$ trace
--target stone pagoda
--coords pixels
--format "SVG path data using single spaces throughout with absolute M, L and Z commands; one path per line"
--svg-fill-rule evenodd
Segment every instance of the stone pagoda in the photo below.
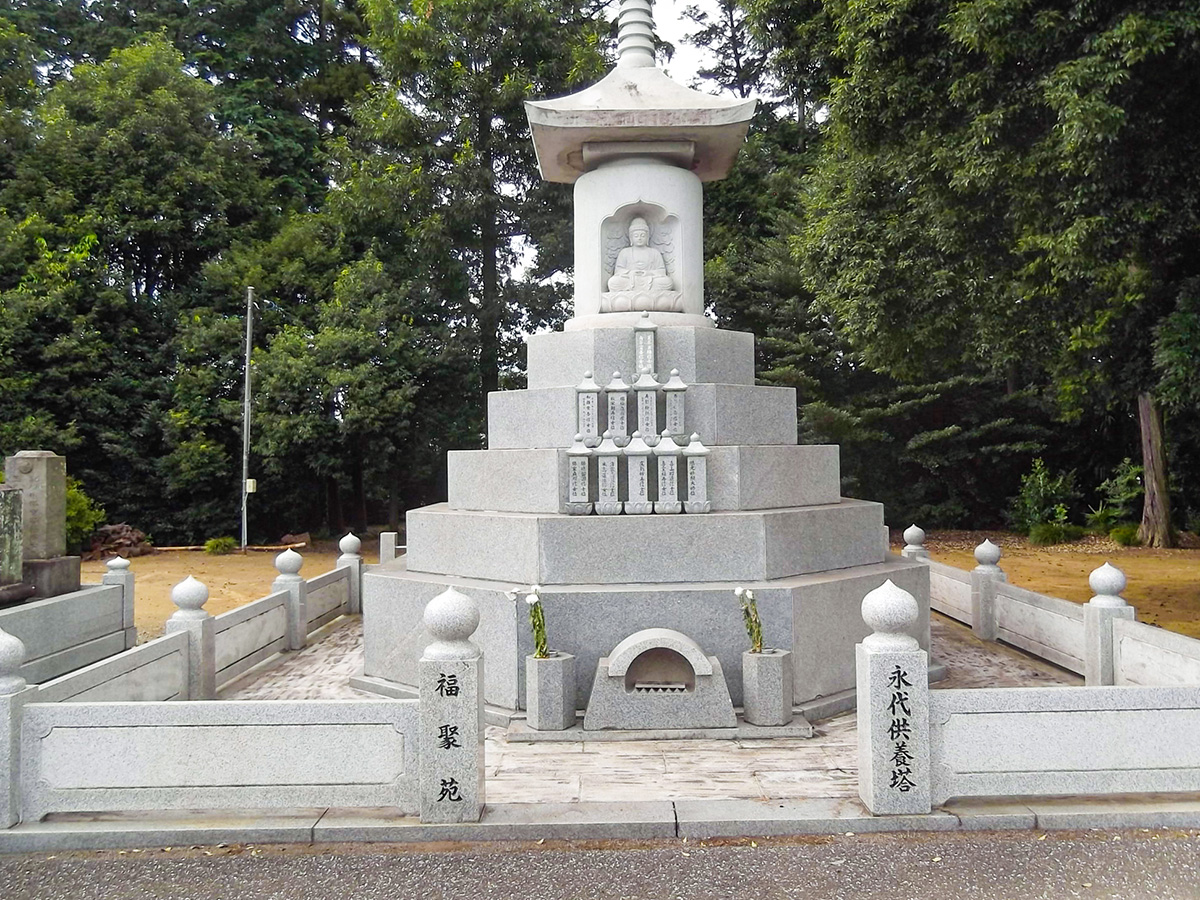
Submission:
M 734 587 L 754 588 L 767 646 L 793 651 L 794 698 L 800 709 L 854 704 L 855 644 L 868 634 L 859 611 L 863 596 L 888 578 L 920 599 L 916 638 L 928 648 L 928 568 L 888 555 L 882 505 L 840 496 L 839 447 L 797 444 L 796 390 L 754 384 L 754 335 L 718 328 L 704 313 L 702 183 L 725 178 L 743 141 L 757 101 L 714 97 L 676 84 L 655 65 L 649 0 L 621 0 L 617 66 L 597 84 L 567 97 L 526 104 L 541 173 L 546 180 L 574 184 L 575 312 L 562 331 L 528 337 L 528 389 L 491 393 L 488 405 L 488 449 L 448 453 L 448 501 L 407 513 L 407 555 L 369 570 L 363 581 L 365 670 L 355 685 L 401 697 L 416 690 L 420 653 L 430 640 L 421 623 L 426 604 L 449 584 L 476 599 L 482 614 L 475 640 L 485 652 L 484 691 L 493 721 L 503 721 L 526 707 L 525 658 L 533 649 L 526 608 L 511 592 L 539 585 L 551 647 L 575 655 L 577 709 L 586 710 L 597 665 L 628 637 L 646 628 L 678 632 L 720 663 L 734 704 L 741 704 L 742 653 L 749 647 Z

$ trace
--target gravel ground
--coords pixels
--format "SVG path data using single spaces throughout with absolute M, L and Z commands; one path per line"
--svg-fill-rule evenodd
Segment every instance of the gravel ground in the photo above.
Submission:
M 0 856 L 0 896 L 8 900 L 187 898 L 198 900 L 377 898 L 479 898 L 537 898 L 541 900 L 625 900 L 659 898 L 873 898 L 980 898 L 1200 898 L 1200 831 L 1025 832 L 847 836 L 689 843 L 683 841 L 420 846 L 334 845 L 311 847 L 232 846 L 214 850 L 184 849 Z

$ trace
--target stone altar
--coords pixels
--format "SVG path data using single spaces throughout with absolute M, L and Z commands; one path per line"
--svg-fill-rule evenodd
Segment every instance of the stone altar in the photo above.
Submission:
M 745 135 L 756 101 L 709 96 L 673 83 L 654 63 L 649 0 L 622 0 L 617 66 L 600 82 L 568 97 L 526 103 L 541 172 L 547 180 L 574 184 L 575 312 L 562 331 L 528 337 L 528 389 L 489 395 L 488 449 L 448 454 L 448 502 L 407 512 L 407 555 L 367 570 L 363 580 L 365 667 L 355 686 L 400 697 L 416 693 L 420 653 L 429 641 L 421 622 L 426 603 L 450 584 L 477 602 L 482 617 L 475 638 L 487 657 L 483 691 L 492 722 L 519 715 L 527 702 L 523 660 L 533 649 L 524 611 L 505 595 L 516 585 L 539 584 L 552 646 L 577 657 L 577 707 L 586 709 L 600 658 L 642 628 L 680 631 L 720 666 L 733 703 L 740 704 L 744 635 L 734 586 L 752 586 L 770 643 L 792 653 L 796 704 L 836 695 L 852 707 L 856 644 L 869 633 L 858 612 L 862 596 L 888 579 L 920 599 L 914 636 L 928 648 L 928 568 L 887 554 L 882 505 L 841 497 L 837 446 L 798 445 L 796 391 L 754 384 L 754 335 L 720 329 L 704 314 L 702 183 L 726 177 Z M 621 251 L 644 223 L 649 254 L 640 255 L 641 275 L 615 280 Z M 604 294 L 668 292 L 680 295 L 664 310 L 654 297 L 626 310 L 605 301 Z M 668 384 L 681 393 L 672 402 L 672 431 L 667 431 Z

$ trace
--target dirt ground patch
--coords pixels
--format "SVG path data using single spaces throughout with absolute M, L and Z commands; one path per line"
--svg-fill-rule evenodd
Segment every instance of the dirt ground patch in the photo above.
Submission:
M 214 616 L 270 594 L 272 582 L 278 573 L 274 567 L 276 553 L 250 551 L 246 554 L 210 555 L 200 551 L 164 551 L 131 559 L 131 570 L 135 576 L 135 621 L 141 642 L 162 635 L 166 620 L 176 609 L 170 598 L 171 589 L 190 574 L 209 587 L 210 597 L 204 608 Z M 334 568 L 339 553 L 333 542 L 301 550 L 304 561 L 300 574 L 310 579 Z M 83 581 L 97 584 L 106 569 L 102 561 L 82 563 Z M 363 557 L 370 564 L 378 561 L 377 547 L 372 549 L 364 540 Z
M 1033 547 L 1022 536 L 995 532 L 929 532 L 925 543 L 934 560 L 965 569 L 974 568 L 973 548 L 986 537 L 1001 547 L 1003 556 L 999 564 L 1014 585 L 1081 603 L 1093 596 L 1086 580 L 1091 571 L 1106 561 L 1121 569 L 1129 581 L 1123 596 L 1137 611 L 1137 620 L 1200 639 L 1200 548 L 1161 550 L 1117 546 L 1107 539 L 1089 538 L 1080 542 L 1049 547 Z M 1194 544 L 1195 538 L 1189 535 L 1185 543 Z M 901 543 L 892 548 L 898 552 Z
M 1106 560 L 1123 570 L 1129 581 L 1124 597 L 1137 608 L 1138 620 L 1200 639 L 1200 548 L 1161 550 L 1121 547 L 1099 539 L 1052 547 L 1031 547 L 1023 537 L 1002 532 L 929 532 L 926 542 L 933 559 L 965 569 L 974 568 L 973 548 L 987 536 L 1002 547 L 1004 555 L 1000 563 L 1012 583 L 1028 589 L 1082 603 L 1091 597 L 1086 576 Z M 211 597 L 204 609 L 215 615 L 267 595 L 276 573 L 272 551 L 214 556 L 194 551 L 167 551 L 131 560 L 135 577 L 135 619 L 142 641 L 161 635 L 166 620 L 175 609 L 170 599 L 171 588 L 190 574 L 208 585 Z M 310 578 L 333 568 L 338 554 L 333 542 L 301 551 L 305 561 L 301 574 Z M 96 583 L 105 570 L 103 562 L 83 563 L 84 581 Z M 364 540 L 364 560 L 377 563 L 377 546 Z

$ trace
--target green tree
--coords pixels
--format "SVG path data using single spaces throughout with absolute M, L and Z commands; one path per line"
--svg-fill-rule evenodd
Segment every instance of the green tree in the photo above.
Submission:
M 447 240 L 440 252 L 454 256 L 465 272 L 481 397 L 498 388 L 501 369 L 515 364 L 518 327 L 528 330 L 562 316 L 563 289 L 546 278 L 568 266 L 562 222 L 567 220 L 567 190 L 540 181 L 523 105 L 527 98 L 555 95 L 601 74 L 600 37 L 607 26 L 562 0 L 421 0 L 411 5 L 394 0 L 366 0 L 372 45 L 378 55 L 384 82 L 371 98 L 363 135 L 410 168 L 418 167 L 434 186 Z M 532 265 L 522 265 L 521 248 L 533 256 Z
M 182 56 L 159 37 L 115 52 L 104 63 L 75 65 L 73 76 L 50 89 L 30 120 L 30 148 L 18 157 L 0 196 L 6 214 L 0 224 L 0 451 L 39 446 L 69 454 L 72 470 L 116 520 L 132 519 L 165 540 L 179 534 L 189 506 L 166 496 L 158 458 L 164 455 L 164 424 L 170 399 L 176 310 L 208 260 L 224 251 L 238 231 L 253 226 L 257 171 L 249 142 L 222 129 L 214 117 L 212 86 L 184 72 Z
M 1171 541 L 1166 471 L 1153 346 L 1169 343 L 1173 312 L 1199 264 L 1193 249 L 1200 234 L 1200 177 L 1193 163 L 1200 145 L 1200 119 L 1192 99 L 1200 87 L 1200 10 L 1182 2 L 1071 3 L 1047 8 L 1008 0 L 918 2 L 831 7 L 844 74 L 833 82 L 825 140 L 807 200 L 809 211 L 798 246 L 813 292 L 846 326 L 869 363 L 906 378 L 973 368 L 1000 373 L 1014 386 L 1052 380 L 1069 415 L 1091 408 L 1138 409 L 1147 482 L 1142 538 L 1151 545 Z

